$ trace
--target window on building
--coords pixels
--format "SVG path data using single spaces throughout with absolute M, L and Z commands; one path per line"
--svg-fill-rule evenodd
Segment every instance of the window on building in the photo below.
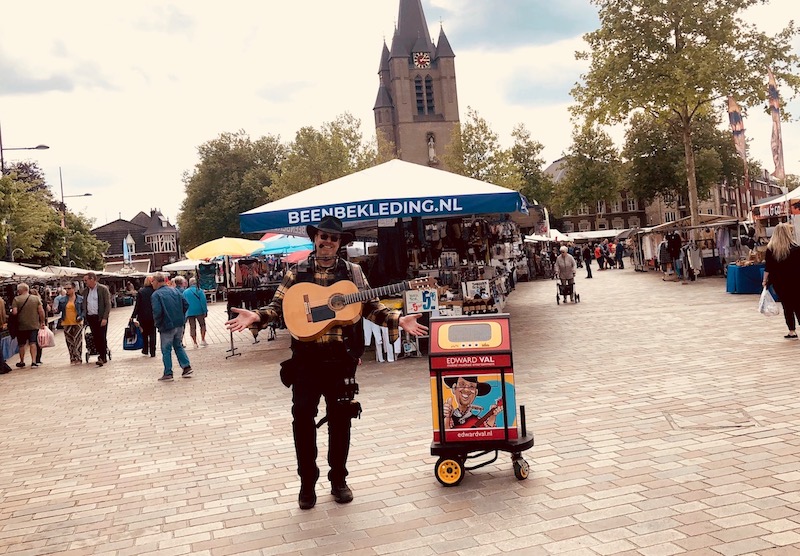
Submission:
M 434 114 L 435 112 L 434 98 L 433 87 L 433 79 L 428 75 L 425 79 L 425 90 L 426 104 L 427 114 Z
M 604 221 L 600 221 L 597 226 L 598 230 L 606 230 L 607 228 L 607 223 Z
M 679 207 L 687 205 L 686 204 L 684 197 L 682 195 L 678 195 L 677 198 L 677 204 Z
M 423 115 L 425 112 L 425 106 L 423 84 L 421 77 L 417 76 L 414 81 L 415 83 L 415 90 L 417 110 L 418 115 Z
M 426 76 L 424 81 L 421 76 L 417 76 L 414 80 L 417 115 L 434 114 L 435 112 L 435 108 L 433 86 L 433 81 L 430 76 Z
M 673 211 L 668 211 L 666 212 L 665 213 L 665 222 L 671 222 L 676 220 L 676 213 Z
M 602 214 L 606 213 L 606 206 L 605 201 L 601 200 L 598 200 L 596 204 L 596 213 L 598 214 Z
M 611 212 L 615 213 L 622 212 L 622 201 L 619 199 L 612 201 L 611 210 Z
M 574 224 L 571 222 L 568 221 L 564 223 L 564 231 L 568 233 L 573 232 L 574 230 Z
M 627 206 L 627 210 L 630 211 L 634 211 L 638 210 L 638 207 L 636 198 L 629 198 L 626 200 Z
M 578 209 L 578 214 L 581 215 L 587 215 L 589 214 L 589 210 L 588 205 L 584 204 L 581 204 Z
M 585 232 L 586 231 L 590 231 L 591 229 L 590 223 L 585 221 L 581 221 L 579 224 L 579 231 Z
M 707 212 L 707 214 L 711 215 L 712 213 L 713 215 L 713 211 L 712 209 L 708 209 Z

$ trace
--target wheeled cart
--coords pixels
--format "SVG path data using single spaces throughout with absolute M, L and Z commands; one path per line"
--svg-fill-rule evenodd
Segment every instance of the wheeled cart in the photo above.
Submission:
M 86 350 L 85 353 L 85 357 L 86 363 L 89 363 L 91 357 L 100 355 L 95 343 L 94 338 L 88 326 L 84 326 L 84 341 Z M 111 360 L 111 351 L 107 346 L 106 360 L 109 361 Z
M 574 304 L 580 302 L 580 295 L 575 292 L 574 284 L 566 283 L 560 281 L 557 284 L 557 291 L 556 298 L 557 304 L 561 304 L 560 297 L 564 298 L 564 303 L 566 303 L 568 296 Z
M 521 454 L 534 445 L 533 435 L 528 433 L 525 420 L 524 406 L 516 406 L 510 334 L 509 314 L 493 314 L 489 315 L 434 317 L 430 319 L 430 345 L 429 354 L 433 427 L 432 455 L 439 456 L 434 469 L 435 478 L 444 486 L 456 486 L 463 480 L 466 471 L 480 468 L 497 461 L 499 451 L 510 452 L 515 476 L 520 480 L 527 479 L 530 467 Z M 486 457 L 491 458 L 468 466 L 468 461 Z

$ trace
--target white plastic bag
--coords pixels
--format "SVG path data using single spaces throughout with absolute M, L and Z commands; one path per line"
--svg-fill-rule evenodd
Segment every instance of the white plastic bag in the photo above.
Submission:
M 768 289 L 769 288 L 764 287 L 759 302 L 758 309 L 760 313 L 766 316 L 776 316 L 780 314 L 780 308 L 778 304 L 774 299 Z
M 41 348 L 51 347 L 55 347 L 55 338 L 54 334 L 50 328 L 46 327 L 39 330 L 38 335 L 38 342 Z

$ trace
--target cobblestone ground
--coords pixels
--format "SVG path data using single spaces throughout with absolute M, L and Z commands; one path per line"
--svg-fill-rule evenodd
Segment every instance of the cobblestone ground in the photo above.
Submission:
M 537 444 L 524 454 L 532 468 L 528 480 L 516 481 L 508 454 L 486 467 L 470 472 L 457 488 L 441 487 L 434 476 L 427 358 L 378 364 L 369 352 L 359 374 L 364 415 L 354 426 L 349 481 L 356 495 L 351 505 L 335 505 L 323 478 L 317 486 L 318 504 L 312 511 L 299 511 L 291 431 L 290 394 L 277 379 L 278 362 L 287 357 L 288 336 L 280 330 L 276 341 L 253 343 L 250 334 L 235 335 L 236 356 L 228 358 L 231 338 L 223 329 L 224 304 L 210 306 L 210 347 L 189 350 L 195 377 L 159 384 L 160 360 L 121 350 L 122 331 L 132 308 L 114 309 L 109 335 L 114 357 L 108 366 L 70 366 L 60 331 L 56 347 L 45 350 L 43 367 L 0 375 L 0 554 L 214 554 L 524 554 L 543 555 L 800 554 L 800 399 L 798 395 L 800 342 L 787 341 L 782 317 L 764 318 L 756 312 L 757 295 L 726 295 L 724 279 L 710 277 L 688 285 L 662 282 L 659 274 L 595 269 L 593 280 L 578 279 L 579 304 L 556 305 L 554 281 L 521 282 L 510 298 L 517 400 L 526 405 L 528 428 L 534 431 Z M 325 453 L 326 434 L 320 434 L 321 454 Z

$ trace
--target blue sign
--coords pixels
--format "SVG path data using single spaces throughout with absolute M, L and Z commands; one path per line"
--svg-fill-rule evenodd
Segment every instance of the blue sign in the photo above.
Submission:
M 482 214 L 522 212 L 527 214 L 527 200 L 519 193 L 512 190 L 507 193 L 477 194 L 461 196 L 435 196 L 423 198 L 405 198 L 372 200 L 330 205 L 326 205 L 280 210 L 267 210 L 260 212 L 256 209 L 240 214 L 240 228 L 243 233 L 254 233 L 292 226 L 304 226 L 317 223 L 325 216 L 333 215 L 345 222 L 372 220 L 383 218 L 424 217 L 452 217 Z

